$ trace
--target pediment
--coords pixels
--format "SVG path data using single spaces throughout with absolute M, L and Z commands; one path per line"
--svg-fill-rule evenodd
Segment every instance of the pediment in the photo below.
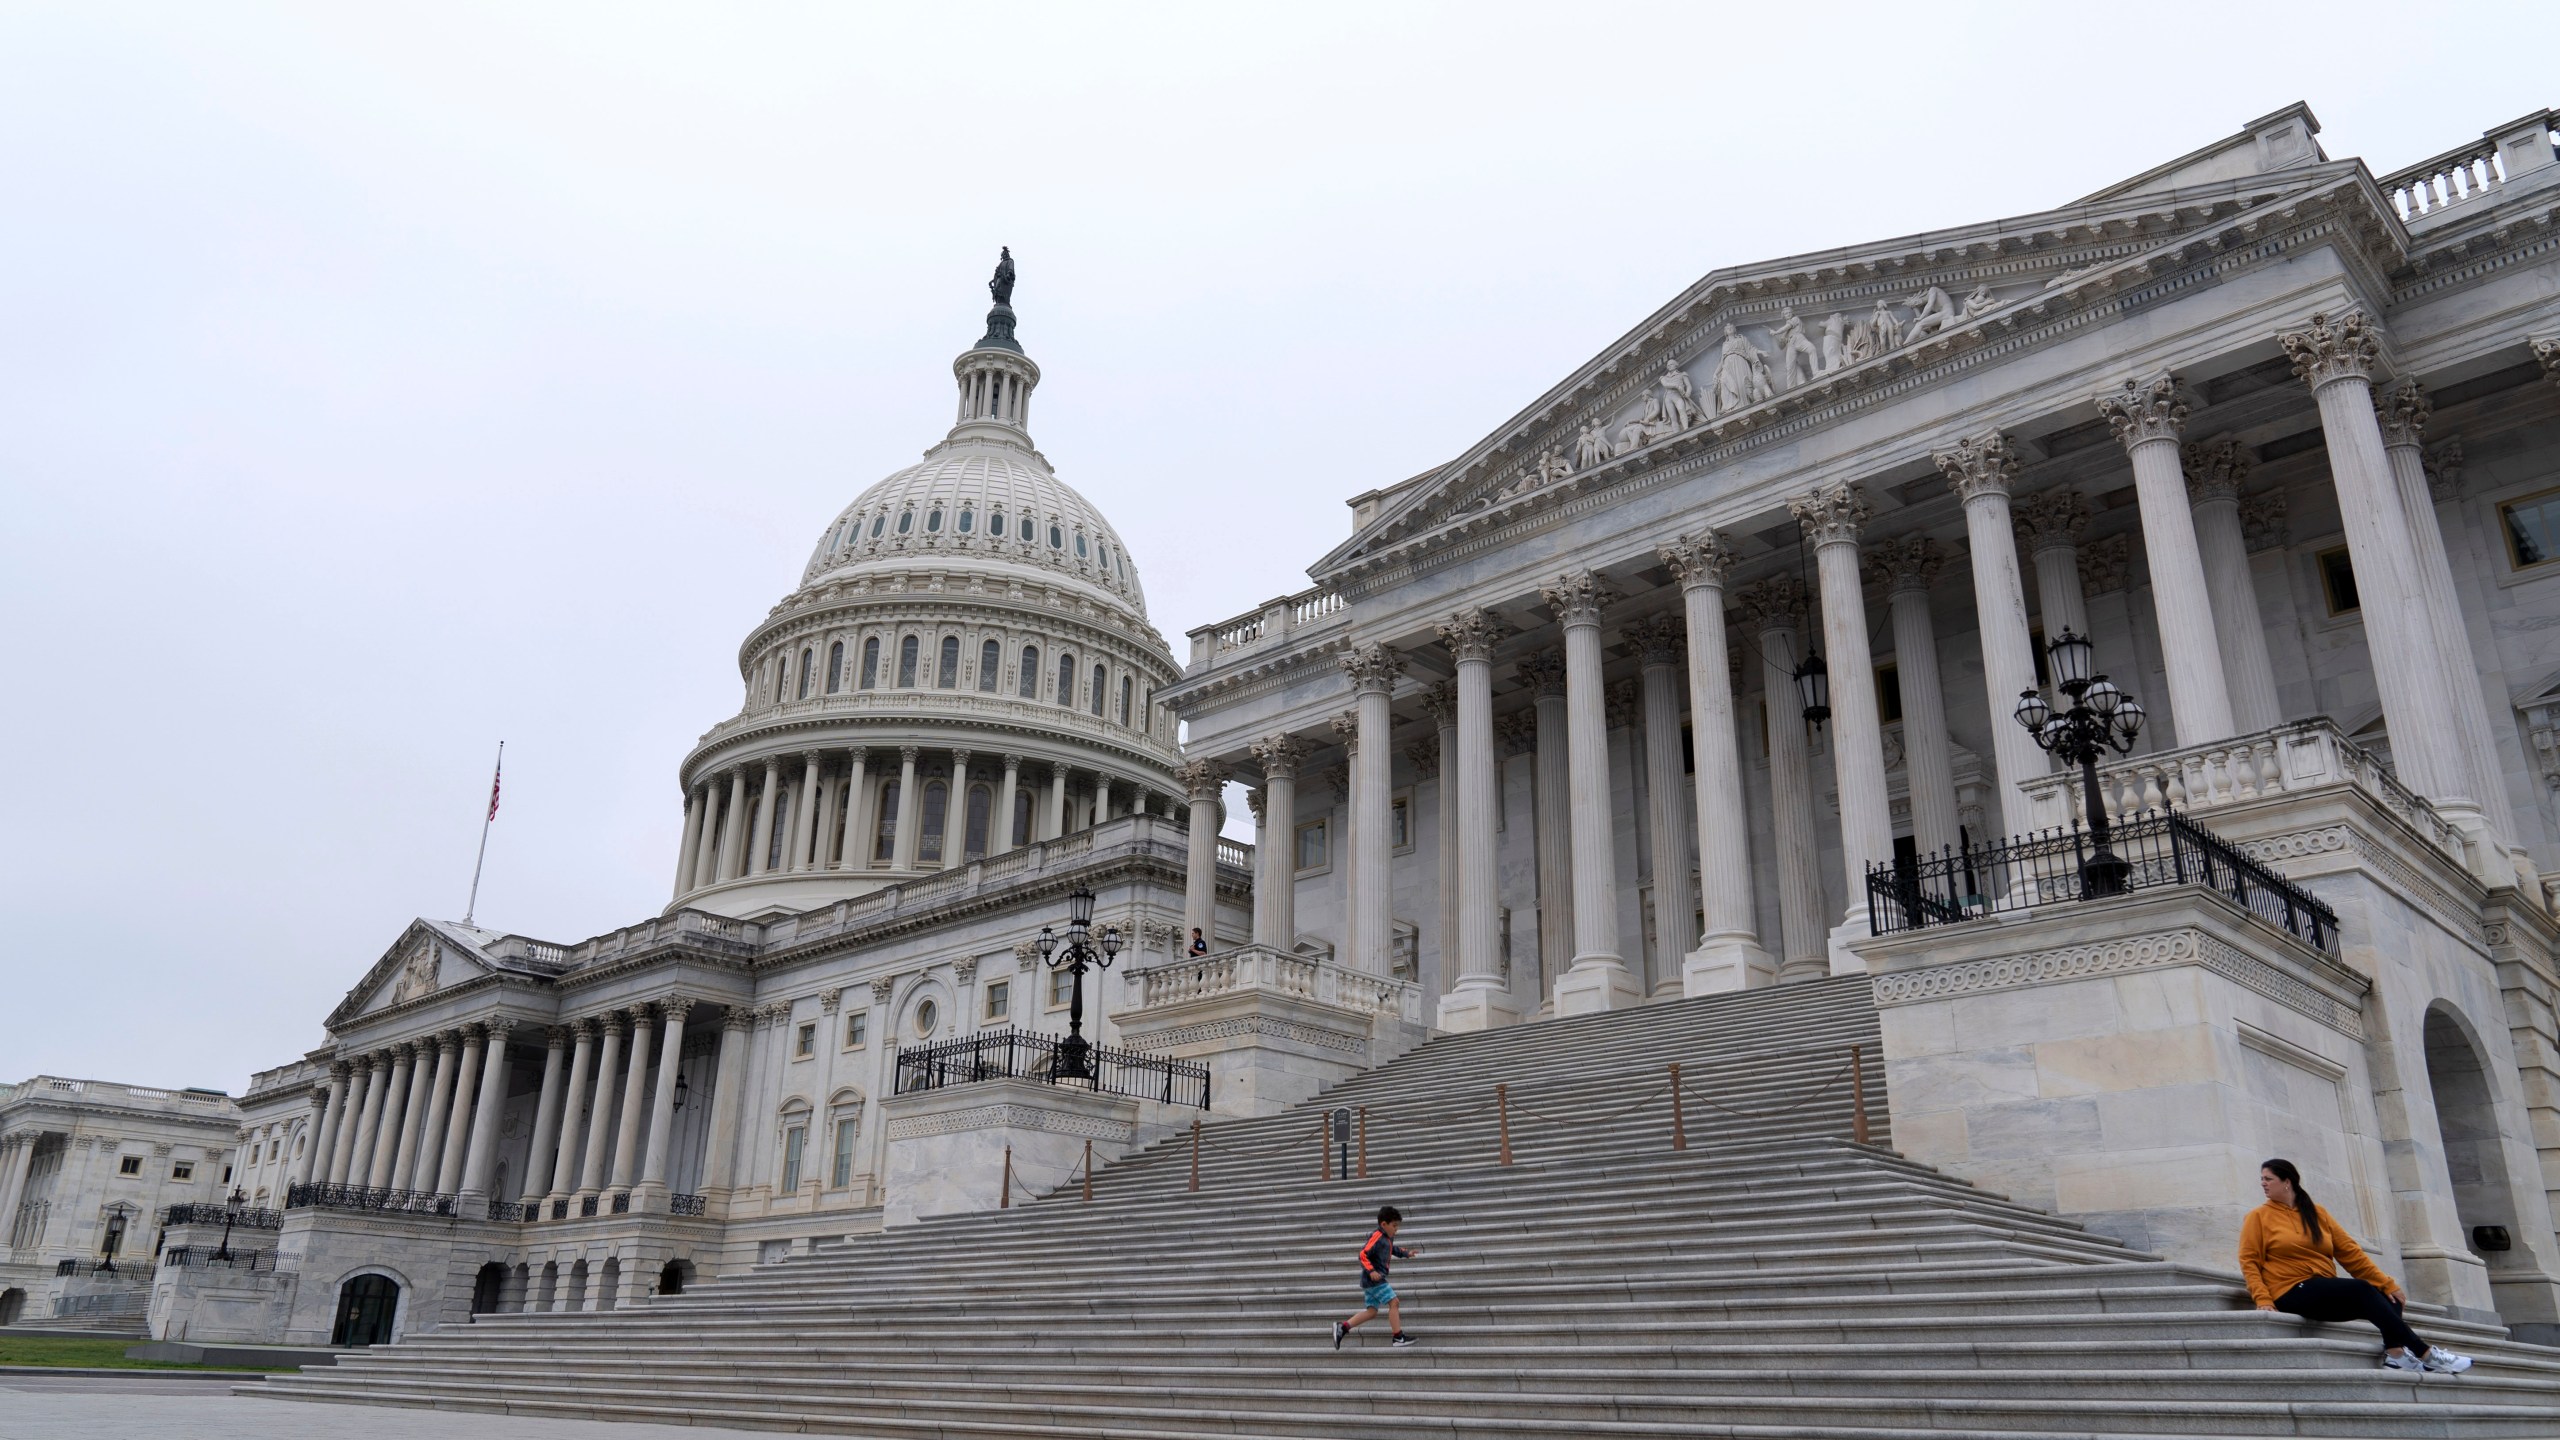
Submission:
M 1309 569 L 1328 582 L 1434 531 L 1486 524 L 1494 514 L 1596 489 L 1706 447 L 1723 445 L 1845 403 L 1912 371 L 2031 334 L 2107 302 L 2203 244 L 2217 251 L 2253 246 L 2275 226 L 2291 226 L 2314 193 L 2369 187 L 2356 161 L 2305 165 L 2158 193 L 2144 189 L 2033 215 L 1712 273 L 1423 484 L 1403 487 L 1353 537 Z
M 327 1021 L 331 1028 L 423 999 L 450 987 L 480 978 L 498 968 L 482 955 L 471 932 L 423 919 L 415 920 L 349 992 Z

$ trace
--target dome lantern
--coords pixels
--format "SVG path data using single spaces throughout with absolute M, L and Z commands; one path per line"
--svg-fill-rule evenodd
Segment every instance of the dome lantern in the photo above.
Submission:
M 1026 416 L 1029 397 L 1039 380 L 1039 369 L 1023 352 L 1014 334 L 1015 314 L 1009 303 L 1015 274 L 1007 246 L 988 285 L 994 302 L 988 315 L 986 334 L 953 362 L 959 393 L 956 419 L 950 440 L 977 438 L 1030 447 Z

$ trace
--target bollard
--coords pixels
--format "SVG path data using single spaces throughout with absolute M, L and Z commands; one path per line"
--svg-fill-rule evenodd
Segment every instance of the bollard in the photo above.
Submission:
M 1496 1096 L 1500 1142 L 1499 1163 L 1504 1166 L 1510 1166 L 1513 1162 L 1508 1123 L 1507 1098 L 1507 1083 L 1496 1083 Z
M 1002 1187 L 1000 1197 L 1000 1209 L 1009 1209 L 1011 1184 L 1011 1148 L 1008 1144 L 1004 1149 Z
M 1686 1145 L 1680 1066 L 1678 1062 L 1669 1062 L 1672 1110 L 1672 1149 L 1685 1151 Z
M 1864 1100 L 1862 1047 L 1853 1044 L 1851 1051 L 1852 1140 L 1856 1143 L 1869 1144 L 1869 1130 Z
M 1358 1177 L 1365 1180 L 1368 1176 L 1368 1143 L 1366 1109 L 1363 1105 L 1358 1112 Z
M 1081 1193 L 1081 1200 L 1088 1203 L 1092 1198 L 1092 1141 L 1088 1138 L 1084 1143 L 1083 1171 Z
M 1195 1117 L 1192 1122 L 1191 1129 L 1190 1175 L 1188 1189 L 1192 1192 L 1197 1192 L 1200 1187 L 1200 1165 L 1201 1121 Z

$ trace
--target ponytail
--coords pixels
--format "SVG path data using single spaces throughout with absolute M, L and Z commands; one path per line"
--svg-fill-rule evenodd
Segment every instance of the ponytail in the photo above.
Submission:
M 2293 1190 L 2294 1206 L 2309 1239 L 2315 1246 L 2325 1246 L 2317 1205 L 2303 1186 L 2298 1168 L 2288 1160 L 2277 1158 L 2263 1162 L 2262 1168 L 2286 1183 Z

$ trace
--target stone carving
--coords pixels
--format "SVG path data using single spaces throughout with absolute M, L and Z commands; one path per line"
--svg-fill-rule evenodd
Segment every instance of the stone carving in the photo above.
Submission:
M 1253 816 L 1258 830 L 1266 821 L 1266 791 L 1258 786 L 1247 789 L 1246 795 L 1247 805 Z
M 1434 778 L 1439 772 L 1441 754 L 1437 735 L 1406 746 L 1404 754 L 1416 781 Z
M 2545 375 L 2556 382 L 2560 382 L 2560 336 L 2531 339 L 2530 344 L 2537 361 L 2543 368 Z
M 438 988 L 438 948 L 431 944 L 420 944 L 404 961 L 392 992 L 391 1003 L 397 1005 L 433 992 Z
M 1667 611 L 1636 619 L 1628 623 L 1623 632 L 1625 640 L 1637 654 L 1641 666 L 1680 665 L 1685 659 L 1685 622 L 1679 614 Z
M 1607 441 L 1594 424 L 1586 422 L 1581 428 L 1576 444 L 1575 463 L 1585 469 L 1606 462 L 1612 455 Z
M 1932 458 L 1960 502 L 1968 502 L 1980 495 L 2007 495 L 2021 464 L 2006 433 L 1994 430 L 1979 437 L 1960 438 L 1951 448 L 1934 452 Z
M 961 957 L 953 962 L 954 977 L 957 984 L 964 986 L 973 984 L 976 977 L 978 962 L 975 957 Z
M 1036 943 L 1033 939 L 1016 942 L 1013 949 L 1018 971 L 1031 971 L 1039 962 L 1040 958 Z M 875 987 L 875 995 L 880 996 L 878 1003 L 887 1004 L 887 997 L 881 994 L 880 987 Z
M 841 1007 L 842 987 L 829 987 L 816 992 L 821 1014 L 834 1014 Z
M 2285 493 L 2281 489 L 2241 501 L 2240 514 L 2246 548 L 2251 554 L 2285 547 L 2289 542 Z
M 1435 627 L 1441 639 L 1448 645 L 1455 660 L 1462 662 L 1473 660 L 1489 661 L 1495 646 L 1505 634 L 1505 627 L 1492 613 L 1481 607 L 1472 607 L 1455 613 Z
M 1338 764 L 1327 767 L 1323 772 L 1321 778 L 1327 788 L 1334 796 L 1337 803 L 1346 803 L 1350 797 L 1350 771 L 1347 765 Z
M 1601 611 L 1614 597 L 1596 573 L 1586 568 L 1566 573 L 1540 588 L 1542 599 L 1563 624 L 1596 624 Z
M 1902 325 L 1887 302 L 1880 297 L 1867 324 L 1874 355 L 1887 353 L 1903 344 Z
M 1934 581 L 1946 558 L 1944 549 L 1926 535 L 1915 535 L 1885 541 L 1869 549 L 1864 557 L 1869 578 L 1882 585 L 1888 595 L 1906 590 L 1925 591 Z
M 1962 308 L 1963 319 L 1969 323 L 1996 308 L 1999 302 L 1986 285 L 1978 285 L 1964 300 Z
M 1445 681 L 1426 687 L 1420 699 L 1420 708 L 1440 728 L 1454 727 L 1458 721 L 1457 693 L 1454 683 Z
M 2013 523 L 2019 543 L 2032 553 L 2046 549 L 2074 547 L 2082 540 L 2091 517 L 2085 496 L 2074 489 L 2054 489 L 2013 501 Z
M 2351 310 L 2333 319 L 2326 312 L 2314 314 L 2307 329 L 2279 334 L 2278 339 L 2299 378 L 2316 389 L 2330 382 L 2350 378 L 2371 379 L 2380 358 L 2380 344 L 2372 325 L 2361 310 Z
M 1696 402 L 1694 386 L 1690 376 L 1675 365 L 1666 362 L 1665 369 L 1658 382 L 1662 391 L 1660 402 L 1664 418 L 1677 430 L 1684 430 L 1697 424 L 1703 415 Z
M 1636 416 L 1620 427 L 1618 440 L 1614 455 L 1626 455 L 1659 437 L 1670 433 L 1670 428 L 1664 418 L 1660 395 L 1648 393 Z
M 1849 362 L 1847 337 L 1848 323 L 1844 315 L 1835 312 L 1824 323 L 1821 341 L 1822 373 L 1828 373 L 1839 369 Z
M 2420 446 L 2423 442 L 2423 431 L 2432 411 L 2432 405 L 2420 383 L 2412 378 L 2375 394 L 2374 403 L 2386 446 Z
M 1747 623 L 1761 630 L 1796 627 L 1807 611 L 1807 592 L 1802 582 L 1792 576 L 1778 575 L 1736 592 L 1734 598 Z
M 1329 724 L 1339 742 L 1347 753 L 1356 751 L 1359 734 L 1358 716 L 1356 710 L 1338 713 L 1330 718 Z
M 2104 594 L 2124 589 L 2132 577 L 2130 536 L 2120 534 L 2093 542 L 2080 550 L 2077 561 L 2084 594 Z
M 1804 384 L 1828 368 L 1823 362 L 1822 353 L 1808 335 L 1803 320 L 1790 308 L 1782 308 L 1780 322 L 1771 332 L 1777 355 L 1778 382 L 1782 388 L 1792 388 Z
M 1730 541 L 1720 532 L 1708 528 L 1690 536 L 1680 537 L 1660 547 L 1658 554 L 1664 565 L 1680 582 L 1684 590 L 1708 586 L 1721 587 L 1729 574 L 1734 556 Z
M 1566 665 L 1560 652 L 1550 650 L 1533 655 L 1517 664 L 1516 672 L 1522 684 L 1530 689 L 1534 697 L 1562 697 L 1566 692 Z
M 1917 312 L 1902 334 L 1902 344 L 1915 344 L 1928 335 L 1944 333 L 1960 324 L 1963 318 L 1955 303 L 1941 287 L 1930 285 L 1920 294 L 1906 298 L 1903 303 Z
M 1294 777 L 1308 753 L 1309 746 L 1294 735 L 1278 734 L 1252 743 L 1248 749 L 1261 764 L 1267 780 Z
M 1611 682 L 1603 693 L 1607 725 L 1611 729 L 1633 729 L 1641 712 L 1641 692 L 1639 681 L 1629 678 Z
M 1536 722 L 1534 709 L 1525 709 L 1495 718 L 1493 730 L 1501 754 L 1506 757 L 1524 754 L 1534 748 L 1536 736 Z
M 1872 988 L 1877 1006 L 1890 1007 L 2152 969 L 2197 965 L 2294 1010 L 2359 1041 L 2365 1031 L 2359 1013 L 2273 964 L 2255 958 L 2197 930 L 2185 928 L 2014 956 L 1940 966 L 1877 977 Z
M 1401 657 L 1382 644 L 1372 642 L 1355 646 L 1340 660 L 1356 691 L 1363 693 L 1389 693 L 1406 665 Z
M 2423 461 L 2432 499 L 2439 504 L 2460 498 L 2463 490 L 2463 447 L 2459 437 L 2451 437 L 2426 452 Z
M 1861 528 L 1873 514 L 1860 486 L 1853 482 L 1838 482 L 1789 500 L 1788 507 L 1802 528 L 1809 543 L 1818 547 L 1831 544 L 1856 544 Z
M 2143 443 L 2160 440 L 2177 441 L 2190 409 L 2179 393 L 2175 376 L 2164 370 L 2148 380 L 2127 379 L 2119 389 L 2096 396 L 2094 401 L 2116 436 L 2129 449 Z
M 2227 438 L 2216 441 L 2189 443 L 2183 453 L 2184 471 L 2191 503 L 2214 499 L 2238 497 L 2251 471 L 2253 460 L 2250 449 L 2236 440 Z
M 1766 355 L 1731 323 L 1727 323 L 1719 359 L 1714 374 L 1714 414 L 1725 415 L 1744 408 L 1767 395 L 1755 395 L 1755 384 L 1766 386 Z
M 1177 768 L 1174 773 L 1183 786 L 1186 798 L 1193 803 L 1216 802 L 1222 793 L 1225 778 L 1220 768 L 1205 760 L 1189 762 Z

